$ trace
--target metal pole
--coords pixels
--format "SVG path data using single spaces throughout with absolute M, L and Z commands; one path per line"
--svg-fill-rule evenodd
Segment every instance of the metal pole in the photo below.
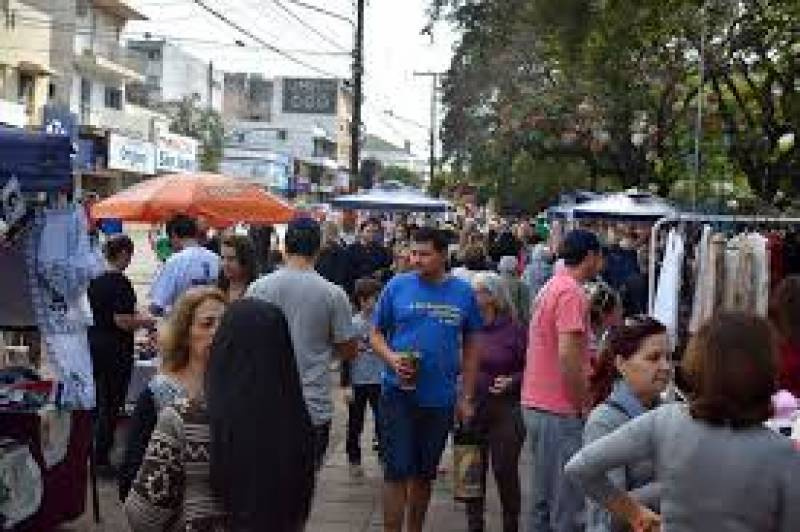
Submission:
M 701 8 L 701 34 L 699 64 L 699 80 L 697 100 L 697 110 L 695 136 L 694 157 L 695 174 L 692 186 L 692 207 L 696 212 L 697 206 L 697 188 L 701 173 L 701 142 L 702 132 L 703 98 L 705 62 L 706 17 L 706 7 L 705 2 Z
M 436 159 L 436 136 L 437 114 L 437 94 L 439 79 L 442 74 L 438 72 L 414 72 L 414 76 L 432 77 L 432 83 L 430 119 L 431 119 L 429 135 L 430 150 L 429 163 L 430 181 L 432 184 L 435 175 Z
M 214 82 L 213 77 L 214 66 L 213 65 L 213 61 L 209 61 L 208 70 L 208 75 L 207 73 L 208 79 L 207 81 L 208 85 L 208 95 L 207 108 L 210 112 L 213 108 L 213 86 Z
M 430 143 L 430 183 L 433 183 L 434 179 L 436 163 L 436 134 L 437 112 L 437 99 L 436 94 L 438 83 L 438 75 L 434 73 L 432 82 L 431 105 Z
M 355 35 L 353 55 L 353 112 L 351 128 L 350 171 L 350 189 L 354 190 L 359 182 L 361 129 L 362 115 L 363 85 L 363 53 L 365 0 L 357 0 L 357 22 L 355 30 Z

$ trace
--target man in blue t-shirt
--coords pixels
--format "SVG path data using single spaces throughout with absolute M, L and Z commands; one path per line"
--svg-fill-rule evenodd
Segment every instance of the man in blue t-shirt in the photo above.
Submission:
M 405 513 L 409 532 L 421 532 L 430 498 L 431 488 L 452 422 L 454 409 L 459 420 L 466 421 L 473 415 L 473 393 L 479 361 L 473 335 L 483 326 L 475 296 L 469 284 L 449 275 L 446 270 L 447 240 L 443 233 L 433 228 L 420 228 L 413 237 L 412 258 L 416 271 L 395 276 L 385 287 L 374 313 L 371 341 L 376 352 L 388 365 L 382 380 L 382 394 L 379 409 L 382 424 L 380 432 L 385 474 L 384 505 L 385 531 L 401 532 Z M 462 377 L 461 393 L 458 399 L 456 381 L 460 370 Z M 409 361 L 408 352 L 417 353 L 417 364 Z

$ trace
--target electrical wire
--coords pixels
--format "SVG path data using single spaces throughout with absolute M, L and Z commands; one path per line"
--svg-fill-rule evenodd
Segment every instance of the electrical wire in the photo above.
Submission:
M 202 39 L 139 31 L 126 31 L 122 33 L 128 39 L 139 37 L 149 40 L 162 40 L 170 42 L 181 42 L 198 45 L 219 46 L 255 51 L 264 50 L 264 45 L 251 46 L 240 43 Z M 106 35 L 110 37 L 118 36 L 116 30 L 93 30 L 87 27 L 69 23 L 53 23 L 39 19 L 23 17 L 16 17 L 16 24 L 31 30 L 64 30 L 77 35 Z M 285 52 L 302 55 L 338 57 L 350 57 L 351 53 L 347 51 L 314 50 L 302 49 L 284 49 Z M 33 51 L 49 52 L 52 48 L 38 49 L 22 46 L 17 47 L 4 45 L 3 49 L 27 49 Z M 174 20 L 186 20 L 184 17 Z
M 356 25 L 353 20 L 345 16 L 305 2 L 298 0 L 286 0 L 289 2 L 296 5 L 315 12 L 326 15 L 333 18 L 346 22 L 352 25 Z
M 277 54 L 294 63 L 327 77 L 339 78 L 342 77 L 331 72 L 315 66 L 307 62 L 297 58 L 281 49 L 268 43 L 245 28 L 231 20 L 221 13 L 208 5 L 204 0 L 193 0 L 195 4 L 214 16 L 232 28 L 256 42 L 260 44 L 265 48 Z
M 308 30 L 316 35 L 326 42 L 343 51 L 347 49 L 332 39 L 327 36 L 321 31 L 306 22 L 297 15 L 297 14 L 290 10 L 279 0 L 272 0 L 274 4 L 278 6 L 284 12 Z

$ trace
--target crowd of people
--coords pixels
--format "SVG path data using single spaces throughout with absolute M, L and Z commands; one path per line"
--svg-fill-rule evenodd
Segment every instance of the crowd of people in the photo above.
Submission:
M 680 364 L 685 402 L 666 401 L 676 365 L 664 324 L 634 311 L 638 279 L 615 283 L 606 234 L 579 228 L 553 239 L 542 224 L 526 220 L 489 227 L 467 224 L 460 230 L 367 218 L 354 235 L 352 228 L 299 216 L 288 224 L 280 253 L 249 235 L 232 232 L 208 240 L 197 220 L 179 215 L 168 223 L 169 249 L 153 283 L 148 310 L 138 310 L 134 289 L 124 273 L 135 251 L 130 237 L 116 234 L 104 244 L 108 271 L 93 282 L 88 295 L 96 318 L 90 337 L 98 392 L 96 434 L 99 462 L 105 467 L 133 361 L 134 331 L 158 327 L 160 370 L 137 399 L 128 432 L 123 463 L 118 468 L 120 495 L 133 531 L 209 530 L 297 532 L 305 529 L 318 473 L 327 455 L 334 410 L 336 371 L 348 409 L 346 453 L 353 479 L 364 477 L 362 439 L 368 405 L 375 420 L 374 448 L 383 467 L 384 530 L 421 532 L 444 450 L 455 425 L 468 426 L 481 436 L 483 493 L 465 504 L 465 530 L 485 531 L 485 478 L 491 468 L 501 504 L 503 532 L 518 532 L 522 514 L 529 515 L 529 532 L 704 531 L 796 532 L 800 527 L 800 455 L 788 438 L 764 426 L 773 413 L 773 397 L 781 388 L 800 396 L 800 278 L 786 278 L 776 293 L 772 321 L 740 313 L 717 314 L 692 338 Z M 519 471 L 523 448 L 530 451 L 530 500 L 523 500 Z

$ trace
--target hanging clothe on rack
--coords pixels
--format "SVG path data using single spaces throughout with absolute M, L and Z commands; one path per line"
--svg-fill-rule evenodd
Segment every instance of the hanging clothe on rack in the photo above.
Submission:
M 678 316 L 680 297 L 681 280 L 684 260 L 684 240 L 682 235 L 673 227 L 668 236 L 658 286 L 654 307 L 651 312 L 653 316 L 666 326 L 673 350 L 677 344 L 678 322 Z
M 704 225 L 701 238 L 697 248 L 694 276 L 696 280 L 692 310 L 689 326 L 689 331 L 694 334 L 704 322 L 712 316 L 715 288 L 715 265 L 711 250 L 711 234 L 712 230 L 710 226 Z
M 771 289 L 781 279 L 773 279 L 773 275 L 788 275 L 793 267 L 800 269 L 800 264 L 790 262 L 796 251 L 800 251 L 800 241 L 792 240 L 798 231 L 785 231 L 787 226 L 800 227 L 800 218 L 757 218 L 704 215 L 682 215 L 663 219 L 655 224 L 652 231 L 649 275 L 650 313 L 665 324 L 675 345 L 684 345 L 689 335 L 697 332 L 702 324 L 719 311 L 735 311 L 750 312 L 762 316 L 768 316 Z M 675 282 L 675 235 L 681 233 L 671 228 L 663 250 L 658 232 L 674 223 L 680 223 L 682 228 L 702 223 L 697 237 L 689 230 L 681 258 L 682 278 Z M 662 256 L 661 271 L 657 272 L 657 263 Z

